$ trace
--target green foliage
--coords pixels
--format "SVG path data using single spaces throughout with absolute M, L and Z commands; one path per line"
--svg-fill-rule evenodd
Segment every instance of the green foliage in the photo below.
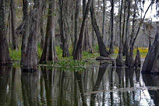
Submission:
M 15 60 L 20 61 L 21 59 L 21 48 L 20 50 L 21 47 L 18 48 L 20 49 L 16 50 L 12 50 L 10 46 L 9 51 L 10 55 L 12 60 Z M 39 60 L 42 54 L 42 48 L 41 50 L 40 45 L 38 45 L 38 56 Z
M 38 59 L 40 59 L 43 51 L 40 46 L 40 44 L 38 44 Z
M 63 71 L 83 71 L 87 68 L 85 68 L 85 63 L 87 62 L 76 60 L 66 60 L 64 61 L 60 61 L 55 63 L 55 66 L 59 69 Z
M 60 46 L 56 46 L 56 52 L 59 59 L 63 58 L 62 57 L 62 48 L 61 50 Z
M 13 62 L 13 67 L 17 67 L 15 68 L 20 67 L 20 63 L 16 62 Z
M 101 55 L 98 54 L 100 53 L 91 53 L 84 51 L 83 52 L 83 59 L 86 59 L 95 58 Z
M 95 44 L 93 47 L 93 51 L 97 53 L 99 52 L 99 48 L 98 44 Z
M 12 60 L 16 60 L 20 61 L 21 59 L 21 49 L 15 50 L 11 50 L 11 48 L 9 48 L 9 52 Z

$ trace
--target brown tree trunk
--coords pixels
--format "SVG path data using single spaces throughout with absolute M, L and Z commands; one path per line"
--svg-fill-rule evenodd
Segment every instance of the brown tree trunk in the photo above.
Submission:
M 91 39 L 90 38 L 88 24 L 88 19 L 86 22 L 86 26 L 84 32 L 83 46 L 83 50 L 91 53 L 93 52 L 92 47 L 91 43 L 90 45 Z M 83 0 L 83 17 L 84 15 L 84 14 L 86 6 L 86 0 Z
M 90 43 L 91 43 L 91 41 L 89 33 L 88 25 L 88 21 L 86 21 L 86 25 L 84 33 L 83 46 L 83 50 L 89 52 L 89 53 L 93 53 L 92 46 Z
M 16 33 L 17 33 L 22 35 L 22 39 L 21 52 L 21 64 L 23 64 L 24 59 L 26 55 L 27 44 L 28 40 L 29 30 L 29 18 L 30 18 L 28 14 L 28 7 L 29 3 L 28 5 L 28 0 L 23 0 L 23 23 L 16 29 Z M 24 32 L 23 30 L 24 28 Z
M 40 33 L 41 37 L 40 46 L 42 50 L 44 47 L 45 37 L 44 30 L 45 32 L 44 28 L 45 26 L 44 21 L 45 21 L 43 16 L 46 14 L 46 1 L 44 0 L 42 0 L 42 9 L 41 13 L 40 17 L 41 15 L 40 24 Z
M 85 10 L 85 14 L 84 14 L 82 23 L 80 31 L 79 38 L 76 49 L 75 50 L 75 54 L 74 52 L 73 59 L 76 60 L 81 60 L 82 56 L 82 44 L 83 36 L 85 25 L 86 20 L 88 15 L 89 9 L 91 5 L 92 0 L 88 0 L 88 2 Z
M 8 45 L 5 32 L 5 18 L 4 7 L 4 3 L 5 1 L 4 0 L 0 0 L 0 65 L 3 65 L 12 63 L 11 60 L 10 55 L 9 57 L 9 52 Z
M 54 17 L 53 12 L 55 9 L 55 0 L 50 0 L 49 3 L 49 7 L 48 12 L 49 16 L 48 14 L 47 26 L 46 33 L 45 43 L 42 55 L 40 61 L 40 63 L 47 63 L 48 61 L 52 61 L 53 63 L 58 60 L 57 57 L 57 56 L 55 48 L 55 23 L 54 19 L 55 21 L 55 15 Z
M 137 0 L 135 0 L 134 12 L 133 16 L 133 20 L 132 24 L 133 22 L 132 27 L 132 32 L 130 38 L 130 47 L 129 56 L 129 60 L 128 65 L 129 63 L 129 67 L 133 67 L 134 65 L 133 52 L 134 49 L 133 42 L 134 37 L 135 33 L 135 22 L 136 14 L 137 6 L 136 8 L 137 4 Z
M 80 0 L 76 0 L 76 4 L 75 13 L 75 20 L 74 24 L 75 22 L 74 31 L 74 37 L 75 37 L 74 41 L 73 54 L 71 55 L 74 55 L 76 49 L 78 38 L 78 22 L 79 12 L 80 4 Z
M 101 56 L 108 57 L 109 55 L 109 54 L 106 48 L 102 39 L 102 37 L 98 26 L 96 21 L 94 9 L 94 4 L 93 6 L 94 2 L 93 4 L 94 0 L 92 3 L 91 9 L 90 7 L 91 17 L 92 25 L 95 31 L 97 37 L 99 48 L 100 57 Z
M 142 73 L 159 73 L 158 62 L 159 48 L 159 33 L 157 33 L 155 37 L 155 40 L 153 44 L 148 52 L 148 54 L 147 54 L 142 67 Z M 157 29 L 159 29 L 158 27 Z
M 37 50 L 37 39 L 39 32 L 39 17 L 40 19 L 39 15 L 41 14 L 39 14 L 41 10 L 41 0 L 34 0 L 34 6 L 30 13 L 30 17 L 29 21 L 30 25 L 29 30 L 29 35 L 27 47 L 26 52 L 26 56 L 24 57 L 23 66 L 23 70 L 37 70 L 38 61 Z
M 109 52 L 110 54 L 114 53 L 113 47 L 114 49 L 113 45 L 114 47 L 114 34 L 113 36 L 114 28 L 114 0 L 111 0 L 111 14 L 110 23 L 111 21 L 110 29 L 110 33 L 111 39 Z
M 59 21 L 60 25 L 59 23 L 60 28 L 60 32 L 62 45 L 62 51 L 63 49 L 62 56 L 65 57 L 69 57 L 70 55 L 69 51 L 68 36 L 66 29 L 66 24 L 65 26 L 66 23 L 64 18 L 64 14 L 66 16 L 64 13 L 65 11 L 63 10 L 67 8 L 64 8 L 64 4 L 65 6 L 64 2 L 65 4 L 64 0 L 59 0 L 60 14 L 60 20 L 59 18 L 60 23 Z
M 142 24 L 149 9 L 154 2 L 152 0 L 151 2 L 147 8 L 141 21 L 139 24 L 139 26 L 136 33 L 135 32 L 135 20 L 136 22 L 135 16 L 136 18 L 137 3 L 139 1 L 135 0 L 134 12 L 133 19 L 132 31 L 130 43 L 130 51 L 129 58 L 130 56 L 129 61 L 129 66 L 132 67 L 134 66 L 134 62 L 133 55 L 134 46 L 135 42 L 140 30 Z
M 15 4 L 14 0 L 11 0 L 10 4 L 11 10 L 11 21 L 12 35 L 12 48 L 13 50 L 17 50 L 18 48 L 18 41 L 17 43 L 18 39 L 17 41 L 17 36 L 15 32 L 16 23 L 16 19 L 15 8 Z
M 128 11 L 127 15 L 126 24 L 126 31 L 125 36 L 124 49 L 124 53 L 126 56 L 125 65 L 128 66 L 129 58 L 129 53 L 128 40 L 128 36 L 129 24 L 130 20 L 129 22 L 130 18 L 130 13 L 131 1 L 129 0 L 127 2 L 128 6 L 128 10 L 126 11 Z
M 120 38 L 119 49 L 118 56 L 116 60 L 116 66 L 120 66 L 119 67 L 123 66 L 123 43 L 122 40 L 123 42 L 122 38 L 123 40 L 121 32 L 122 28 L 121 24 L 122 22 L 122 12 L 123 4 L 123 0 L 121 1 L 120 14 L 120 19 L 119 32 Z

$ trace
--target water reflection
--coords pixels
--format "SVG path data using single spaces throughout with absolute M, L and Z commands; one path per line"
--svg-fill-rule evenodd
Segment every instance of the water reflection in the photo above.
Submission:
M 93 86 L 93 88 L 92 93 L 94 91 L 98 91 L 99 88 L 101 84 L 101 82 L 103 78 L 105 72 L 108 67 L 108 64 L 100 64 L 99 71 L 96 82 L 95 83 Z M 96 103 L 95 99 L 96 97 L 96 93 L 93 93 L 92 95 L 91 93 L 90 106 L 95 106 L 95 101 Z
M 39 72 L 37 71 L 33 72 L 28 72 L 30 73 L 26 72 L 22 72 L 21 77 L 22 89 L 24 104 L 24 106 L 39 106 L 40 104 L 38 96 L 39 94 L 38 84 L 39 80 L 38 76 Z
M 150 106 L 159 104 L 158 100 L 159 92 L 148 88 L 155 87 L 159 86 L 158 80 L 159 76 L 145 75 L 141 76 L 140 70 L 129 69 L 125 68 L 119 68 L 113 67 L 108 64 L 103 64 L 101 63 L 99 67 L 88 67 L 86 71 L 79 72 L 65 71 L 49 67 L 40 67 L 39 71 L 31 72 L 33 73 L 23 72 L 20 68 L 10 67 L 0 67 L 0 106 L 141 106 Z
M 8 92 L 8 86 L 10 81 L 10 77 L 11 67 L 0 66 L 0 106 L 3 106 L 7 104 L 6 100 L 7 102 L 8 100 L 8 95 L 9 97 Z
M 159 77 L 159 76 L 153 75 L 145 75 L 144 73 L 143 78 L 144 81 L 146 86 L 151 86 L 156 87 L 154 86 L 159 87 L 159 81 L 158 83 Z M 151 98 L 154 102 L 155 105 L 158 106 L 159 104 L 159 99 L 158 101 L 159 95 L 159 90 L 148 90 L 149 93 Z

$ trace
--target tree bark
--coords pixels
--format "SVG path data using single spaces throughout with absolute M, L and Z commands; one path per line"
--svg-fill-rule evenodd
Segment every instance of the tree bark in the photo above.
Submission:
M 120 21 L 118 22 L 120 22 L 119 26 L 119 30 L 120 40 L 119 49 L 118 56 L 116 60 L 116 66 L 122 67 L 123 65 L 123 44 L 122 40 L 123 42 L 122 38 L 123 40 L 121 32 L 122 28 L 121 24 L 122 22 L 122 12 L 123 4 L 123 0 L 121 1 L 120 14 Z
M 131 1 L 129 0 L 127 1 L 128 5 L 128 9 L 127 12 L 128 10 L 126 22 L 126 27 L 125 38 L 124 47 L 124 51 L 126 56 L 125 65 L 128 66 L 129 58 L 129 53 L 128 40 L 128 35 L 129 25 L 130 15 L 130 11 Z
M 109 54 L 106 48 L 102 39 L 102 37 L 98 26 L 97 23 L 94 10 L 94 5 L 93 4 L 95 3 L 92 2 L 92 5 L 90 9 L 91 15 L 91 19 L 92 25 L 95 31 L 97 37 L 99 48 L 100 57 L 101 56 L 108 57 L 109 55 Z
M 23 64 L 24 59 L 26 55 L 27 44 L 28 40 L 29 30 L 29 17 L 30 19 L 28 12 L 28 7 L 29 3 L 28 5 L 28 0 L 23 0 L 23 21 L 21 25 L 16 29 L 16 33 L 21 34 L 22 35 L 22 39 L 21 52 L 21 64 Z
M 39 14 L 41 10 L 41 0 L 34 0 L 34 6 L 32 10 L 31 9 L 29 16 L 30 14 L 29 24 L 30 22 L 29 32 L 28 45 L 27 43 L 26 56 L 24 57 L 23 66 L 23 70 L 37 70 L 38 61 L 37 50 L 37 39 L 39 32 L 39 21 L 40 17 L 38 16 L 41 14 Z
M 65 26 L 66 23 L 64 18 L 64 14 L 66 16 L 64 13 L 64 9 L 67 9 L 65 8 L 64 7 L 65 3 L 64 5 L 64 0 L 59 0 L 60 14 L 60 20 L 59 18 L 60 23 L 59 21 L 60 25 L 59 24 L 60 28 L 60 33 L 61 37 L 62 47 L 63 52 L 62 53 L 62 57 L 69 57 L 70 56 L 69 49 L 68 39 L 68 35 L 66 31 L 66 24 Z
M 42 0 L 42 9 L 41 13 L 40 26 L 40 33 L 41 37 L 40 46 L 42 50 L 44 48 L 45 36 L 45 32 L 44 34 L 45 29 L 44 31 L 45 24 L 44 23 L 45 21 L 43 16 L 46 14 L 46 1 L 44 0 Z
M 52 61 L 54 63 L 55 61 L 59 61 L 58 60 L 55 48 L 55 23 L 54 19 L 55 21 L 55 15 L 54 17 L 53 13 L 55 9 L 55 0 L 50 0 L 49 2 L 49 4 L 48 15 L 49 13 L 47 23 L 46 33 L 45 44 L 43 50 L 42 57 L 41 55 L 40 63 L 47 63 L 48 61 Z
M 91 39 L 90 38 L 88 24 L 88 19 L 86 22 L 86 26 L 84 32 L 83 46 L 83 50 L 89 52 L 89 53 L 93 53 L 92 46 L 90 43 L 91 43 Z M 84 15 L 84 14 L 86 6 L 86 0 L 83 0 L 83 17 Z
M 79 38 L 76 49 L 75 48 L 75 52 L 73 58 L 75 60 L 81 60 L 82 58 L 82 46 L 83 34 L 85 26 L 85 23 L 88 15 L 89 9 L 91 6 L 92 0 L 88 0 L 87 7 L 86 5 L 85 13 L 83 17 L 83 19 L 80 31 Z
M 74 24 L 75 22 L 74 31 L 74 37 L 75 37 L 74 41 L 73 54 L 71 55 L 74 55 L 76 49 L 78 37 L 78 22 L 79 12 L 80 4 L 80 0 L 76 0 L 76 4 L 75 15 L 75 20 Z
M 114 39 L 114 34 L 113 36 L 114 28 L 114 0 L 111 0 L 111 14 L 110 23 L 111 21 L 110 29 L 110 33 L 111 39 L 109 52 L 110 54 L 114 53 L 113 47 Z
M 1 51 L 0 56 L 0 65 L 11 64 L 11 62 L 12 64 L 11 59 L 9 55 L 9 52 L 8 45 L 5 32 L 5 18 L 4 7 L 4 3 L 5 1 L 4 0 L 0 0 L 0 53 Z
M 17 50 L 18 48 L 18 41 L 17 43 L 18 39 L 17 41 L 17 36 L 15 32 L 16 23 L 16 19 L 15 8 L 15 4 L 14 0 L 11 0 L 10 4 L 11 10 L 11 21 L 12 35 L 12 48 L 13 50 Z
M 91 42 L 90 35 L 89 34 L 88 21 L 87 19 L 86 24 L 86 25 L 84 33 L 84 39 L 83 46 L 83 50 L 89 52 L 89 53 L 93 53 Z
M 155 37 L 155 40 L 153 44 L 148 52 L 148 54 L 147 54 L 142 67 L 142 73 L 150 73 L 148 74 L 155 73 L 159 73 L 159 69 L 157 65 L 158 61 L 159 49 L 159 33 L 157 33 Z M 157 29 L 159 29 L 158 27 Z

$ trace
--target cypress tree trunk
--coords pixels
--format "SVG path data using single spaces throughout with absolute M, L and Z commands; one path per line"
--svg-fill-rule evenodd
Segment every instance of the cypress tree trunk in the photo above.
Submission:
M 28 40 L 29 30 L 29 22 L 28 7 L 28 0 L 23 0 L 23 23 L 16 29 L 16 33 L 18 33 L 22 35 L 22 39 L 21 52 L 21 64 L 23 64 L 24 59 L 26 55 L 27 44 Z M 24 30 L 25 31 L 22 30 L 23 28 Z
M 91 53 L 93 52 L 92 47 L 91 43 L 90 45 L 91 39 L 90 38 L 88 24 L 88 20 L 86 20 L 86 26 L 84 32 L 83 46 L 83 50 Z M 84 14 L 86 6 L 86 0 L 83 0 L 83 17 L 84 15 Z
M 83 36 L 85 25 L 85 24 L 88 14 L 90 6 L 91 6 L 92 0 L 88 0 L 87 7 L 86 5 L 85 13 L 83 17 L 83 19 L 80 31 L 79 38 L 76 49 L 75 50 L 75 54 L 74 52 L 73 59 L 76 60 L 81 60 L 82 56 L 82 44 Z
M 74 55 L 76 49 L 78 38 L 78 22 L 79 12 L 80 4 L 80 0 L 75 0 L 76 2 L 75 15 L 75 20 L 74 25 L 75 23 L 74 28 L 74 37 L 75 37 L 74 41 L 73 54 L 71 55 Z
M 129 58 L 129 53 L 128 40 L 128 35 L 129 25 L 130 15 L 130 11 L 131 1 L 129 0 L 127 1 L 128 7 L 128 11 L 127 9 L 128 13 L 127 14 L 126 27 L 125 39 L 124 46 L 124 53 L 126 56 L 125 65 L 128 66 Z
M 63 10 L 67 8 L 64 8 L 64 0 L 59 0 L 60 14 L 60 20 L 59 18 L 60 23 L 59 21 L 60 25 L 59 23 L 60 28 L 60 32 L 62 45 L 63 54 L 61 55 L 64 57 L 69 57 L 70 55 L 69 51 L 68 36 L 66 29 L 66 24 L 65 26 L 66 23 L 64 17 L 65 15 L 65 17 L 67 16 L 63 13 L 66 12 Z
M 114 41 L 114 34 L 113 36 L 114 32 L 113 34 L 114 30 L 114 0 L 111 0 L 111 14 L 110 23 L 111 21 L 110 28 L 110 33 L 111 39 L 110 46 L 109 53 L 112 53 L 110 54 L 114 53 L 113 47 L 114 48 L 113 46 L 114 44 L 113 45 Z
M 39 17 L 40 19 L 39 15 L 41 14 L 39 14 L 41 10 L 41 0 L 34 0 L 34 7 L 32 11 L 31 9 L 29 23 L 30 23 L 29 32 L 28 45 L 27 43 L 26 56 L 24 57 L 23 64 L 23 70 L 37 70 L 38 61 L 37 50 L 37 39 L 39 32 Z
M 4 0 L 0 0 L 0 65 L 3 65 L 12 63 L 11 60 L 10 56 L 9 55 L 9 51 L 6 37 L 5 30 L 5 18 L 4 7 L 4 3 L 5 1 Z
M 14 0 L 11 0 L 10 4 L 11 10 L 11 28 L 12 32 L 11 30 L 12 34 L 12 48 L 13 50 L 17 50 L 18 48 L 17 36 L 15 32 L 16 20 L 15 8 L 15 4 Z
M 92 25 L 95 31 L 97 37 L 99 48 L 100 57 L 101 56 L 108 57 L 109 55 L 109 54 L 102 39 L 102 37 L 98 26 L 96 21 L 94 9 L 94 3 L 93 2 L 95 1 L 93 1 L 90 9 L 91 15 L 91 19 Z
M 89 53 L 93 53 L 91 42 L 90 35 L 89 34 L 88 21 L 86 21 L 86 25 L 85 29 L 84 34 L 83 46 L 83 50 L 89 52 Z
M 158 59 L 159 55 L 159 33 L 157 33 L 155 37 L 155 40 L 153 44 L 148 52 L 148 54 L 147 54 L 143 64 L 142 71 L 142 73 L 159 73 L 158 63 L 159 57 Z M 158 27 L 157 29 L 159 29 Z
M 40 61 L 40 63 L 45 63 L 49 61 L 52 61 L 53 63 L 58 60 L 57 57 L 57 56 L 55 48 L 55 20 L 54 22 L 55 18 L 53 15 L 53 13 L 55 9 L 55 0 L 49 0 L 49 4 L 48 15 L 49 13 L 47 23 L 46 34 L 45 43 L 42 55 Z

